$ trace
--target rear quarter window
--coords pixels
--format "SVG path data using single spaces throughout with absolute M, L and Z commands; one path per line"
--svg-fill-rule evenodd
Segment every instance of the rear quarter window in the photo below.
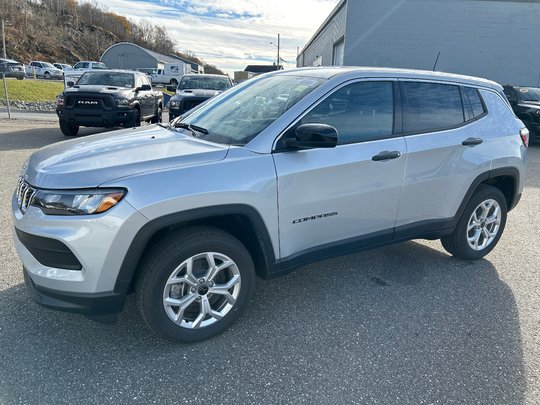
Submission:
M 402 87 L 405 99 L 404 124 L 404 132 L 408 133 L 429 132 L 457 126 L 465 122 L 463 105 L 459 88 L 457 85 L 451 85 L 434 83 L 418 82 L 403 82 Z

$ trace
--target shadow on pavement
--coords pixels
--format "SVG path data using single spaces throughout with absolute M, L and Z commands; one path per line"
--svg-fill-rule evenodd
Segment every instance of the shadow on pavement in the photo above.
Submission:
M 4 132 L 0 133 L 0 151 L 31 149 L 36 149 L 58 142 L 81 137 L 113 130 L 114 129 L 100 128 L 81 128 L 78 137 L 67 137 L 62 134 L 59 128 L 49 126 L 41 128 L 21 129 L 14 126 L 12 130 L 8 132 Z
M 255 298 L 247 312 L 231 330 L 205 342 L 189 345 L 175 345 L 157 339 L 143 324 L 136 311 L 132 296 L 117 325 L 100 325 L 79 316 L 47 310 L 30 301 L 22 284 L 0 293 L 0 402 L 49 403 L 222 402 L 235 403 L 312 403 L 445 404 L 453 403 L 486 404 L 523 404 L 526 387 L 519 320 L 515 301 L 512 293 L 489 261 L 462 262 L 415 241 L 317 263 L 282 278 L 258 282 Z

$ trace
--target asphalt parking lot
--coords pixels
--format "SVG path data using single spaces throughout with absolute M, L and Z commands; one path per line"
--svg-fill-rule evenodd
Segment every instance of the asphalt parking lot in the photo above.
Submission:
M 258 282 L 256 294 L 246 314 L 226 333 L 198 344 L 177 345 L 159 340 L 144 325 L 131 298 L 116 325 L 97 324 L 83 317 L 44 309 L 29 299 L 24 288 L 20 264 L 12 242 L 11 198 L 21 166 L 28 155 L 38 148 L 65 139 L 55 124 L 10 124 L 0 120 L 0 404 L 127 403 L 245 403 L 278 404 L 283 403 L 434 404 L 540 404 L 540 146 L 530 147 L 526 190 L 519 206 L 509 214 L 506 230 L 497 248 L 482 261 L 464 262 L 448 256 L 438 241 L 408 242 L 310 265 L 279 279 Z M 83 128 L 83 136 L 97 131 Z

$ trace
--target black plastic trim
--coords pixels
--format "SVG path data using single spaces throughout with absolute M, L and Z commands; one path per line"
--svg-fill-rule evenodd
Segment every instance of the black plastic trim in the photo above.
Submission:
M 33 281 L 25 268 L 23 268 L 24 278 L 28 293 L 32 299 L 41 305 L 49 308 L 62 311 L 87 315 L 91 316 L 111 314 L 121 312 L 123 308 L 125 296 L 117 293 L 111 292 L 92 294 L 75 293 L 48 289 L 37 285 Z
M 62 242 L 58 240 L 50 238 L 29 234 L 20 230 L 15 228 L 16 235 L 19 240 L 38 262 L 45 266 L 62 269 L 75 270 L 82 270 L 82 265 L 70 249 Z
M 127 294 L 133 277 L 147 244 L 158 232 L 173 226 L 213 217 L 222 217 L 234 215 L 238 215 L 246 217 L 255 228 L 256 233 L 263 250 L 265 266 L 263 275 L 266 279 L 266 273 L 274 266 L 276 261 L 272 243 L 269 234 L 260 214 L 253 207 L 242 204 L 233 204 L 231 205 L 220 205 L 189 210 L 164 216 L 151 221 L 141 228 L 133 240 L 126 254 L 120 270 L 114 290 L 116 293 Z

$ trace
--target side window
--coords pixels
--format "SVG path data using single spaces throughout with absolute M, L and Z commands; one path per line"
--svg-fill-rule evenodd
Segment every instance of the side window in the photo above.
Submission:
M 471 106 L 474 118 L 476 118 L 484 114 L 486 111 L 480 95 L 477 89 L 468 87 L 465 87 L 464 90 L 467 96 Z
M 439 130 L 461 124 L 465 122 L 463 106 L 459 88 L 458 86 L 442 84 L 419 82 L 403 82 L 403 86 L 406 103 L 404 118 L 404 132 L 425 132 Z
M 392 82 L 361 82 L 348 85 L 334 92 L 303 117 L 297 126 L 307 123 L 323 123 L 337 128 L 339 144 L 355 143 L 392 135 L 394 122 L 394 99 Z M 287 134 L 288 138 L 294 134 Z
M 507 98 L 510 102 L 517 102 L 517 93 L 514 88 L 507 86 L 504 87 L 504 92 Z
M 137 88 L 141 87 L 143 83 L 142 82 L 140 75 L 135 75 L 135 87 Z
M 151 85 L 151 83 L 146 75 L 140 75 L 140 76 L 142 79 L 142 83 L 148 85 L 152 86 Z

